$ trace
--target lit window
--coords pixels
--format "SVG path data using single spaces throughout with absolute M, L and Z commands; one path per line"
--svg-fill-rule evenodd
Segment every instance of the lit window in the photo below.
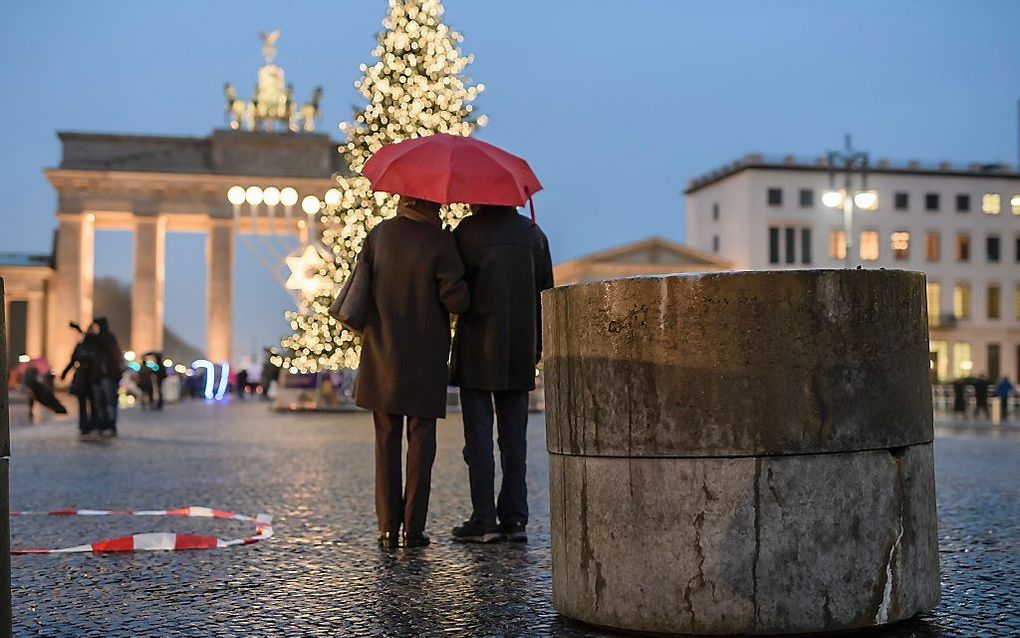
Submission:
M 862 231 L 860 235 L 860 260 L 873 261 L 879 259 L 879 232 L 870 230 L 868 231 Z
M 941 288 L 939 282 L 927 282 L 927 301 L 928 321 L 930 326 L 935 327 L 940 326 L 940 320 Z
M 829 235 L 829 250 L 830 258 L 840 260 L 846 260 L 846 235 L 844 230 L 832 230 Z
M 953 344 L 953 366 L 954 376 L 958 378 L 970 376 L 972 371 L 973 365 L 971 358 L 971 345 L 967 342 L 961 342 Z
M 971 289 L 969 283 L 959 283 L 954 287 L 953 303 L 954 315 L 956 319 L 960 320 L 965 319 L 969 319 L 971 315 Z
M 936 372 L 936 380 L 940 382 L 948 377 L 949 373 L 949 345 L 947 341 L 937 340 L 930 341 L 930 358 L 932 362 L 932 367 Z
M 1020 284 L 1017 284 L 1015 292 L 1015 317 L 1017 321 L 1020 321 Z
M 930 232 L 926 234 L 925 241 L 925 245 L 926 259 L 931 262 L 936 262 L 940 260 L 940 234 L 936 232 Z
M 967 234 L 957 234 L 956 243 L 956 260 L 960 262 L 967 262 L 970 258 L 970 236 Z
M 986 301 L 987 318 L 991 320 L 996 320 L 1001 319 L 1001 286 L 993 284 L 988 286 Z
M 1020 195 L 1013 195 L 1010 201 L 1011 209 L 1013 214 L 1020 216 Z
M 909 232 L 903 231 L 893 232 L 891 236 L 891 245 L 895 259 L 900 260 L 909 260 L 910 236 Z
M 994 215 L 1000 214 L 1001 210 L 1001 198 L 999 194 L 993 193 L 984 194 L 982 200 L 982 209 L 985 214 Z

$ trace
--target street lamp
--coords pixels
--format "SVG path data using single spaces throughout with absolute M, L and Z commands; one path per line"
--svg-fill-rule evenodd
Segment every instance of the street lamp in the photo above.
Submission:
M 869 161 L 868 152 L 854 151 L 849 134 L 847 134 L 843 151 L 831 151 L 827 153 L 830 188 L 822 194 L 822 202 L 826 207 L 843 210 L 846 260 L 850 260 L 853 244 L 853 221 L 854 205 L 863 210 L 876 210 L 878 206 L 878 192 L 867 188 L 867 176 Z M 837 176 L 841 171 L 843 176 L 842 188 L 837 188 Z M 859 174 L 859 184 L 855 183 L 854 176 L 855 172 Z

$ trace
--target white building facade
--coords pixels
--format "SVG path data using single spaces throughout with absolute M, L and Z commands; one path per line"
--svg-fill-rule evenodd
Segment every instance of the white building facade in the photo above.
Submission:
M 898 166 L 881 159 L 868 173 L 867 189 L 878 191 L 878 207 L 872 211 L 854 211 L 851 233 L 853 246 L 847 260 L 843 211 L 824 207 L 821 200 L 830 183 L 825 158 L 805 161 L 789 156 L 770 160 L 754 153 L 691 181 L 686 190 L 687 242 L 695 248 L 716 253 L 740 269 L 865 267 L 915 270 L 926 273 L 933 374 L 939 383 L 977 374 L 1020 379 L 1020 173 L 1005 165 L 924 165 L 916 161 Z

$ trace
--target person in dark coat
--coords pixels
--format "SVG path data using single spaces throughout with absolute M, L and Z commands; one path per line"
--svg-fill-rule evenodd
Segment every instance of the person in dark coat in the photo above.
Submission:
M 983 412 L 986 419 L 991 419 L 989 404 L 989 391 L 991 384 L 983 373 L 973 379 L 972 383 L 975 393 L 975 417 L 978 417 Z
M 97 317 L 88 330 L 96 336 L 99 353 L 97 369 L 94 379 L 94 389 L 95 419 L 102 435 L 112 437 L 117 435 L 118 390 L 122 369 L 123 355 L 116 337 L 112 332 L 105 317 Z
M 964 379 L 958 379 L 953 382 L 953 411 L 957 418 L 964 418 L 967 410 L 966 385 Z
M 473 215 L 461 222 L 454 233 L 465 268 L 472 301 L 469 311 L 458 317 L 452 357 L 453 368 L 452 383 L 460 387 L 465 437 L 464 457 L 468 466 L 473 514 L 463 525 L 452 530 L 454 539 L 469 542 L 490 542 L 503 539 L 527 541 L 526 432 L 529 402 L 528 393 L 535 388 L 535 369 L 541 357 L 540 292 L 553 286 L 552 262 L 546 237 L 539 227 L 510 207 L 477 206 Z M 493 425 L 494 404 L 503 479 L 497 501 L 494 497 Z
M 99 353 L 96 335 L 88 332 L 77 345 L 68 364 L 62 372 L 59 378 L 63 381 L 71 370 L 74 370 L 70 387 L 70 393 L 76 397 L 79 405 L 79 433 L 82 438 L 92 438 L 97 434 L 94 416 L 95 411 L 93 387 Z
M 430 542 L 424 532 L 436 444 L 436 419 L 445 417 L 449 374 L 450 316 L 467 310 L 469 298 L 462 265 L 453 236 L 442 228 L 438 204 L 402 197 L 396 217 L 382 221 L 366 236 L 357 267 L 370 269 L 373 306 L 362 334 L 362 351 L 354 395 L 356 405 L 373 411 L 376 435 L 376 503 L 381 545 L 394 548 L 402 524 L 405 547 L 423 546 Z M 401 493 L 401 440 L 406 418 L 408 440 L 406 489 Z

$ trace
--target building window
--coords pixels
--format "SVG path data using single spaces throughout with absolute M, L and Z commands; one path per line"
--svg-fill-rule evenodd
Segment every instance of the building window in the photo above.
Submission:
M 988 194 L 984 194 L 982 200 L 982 209 L 985 214 L 994 215 L 1000 214 L 1001 210 L 1001 198 L 999 194 L 995 193 L 990 193 Z
M 931 262 L 936 262 L 940 260 L 940 234 L 937 232 L 927 232 L 925 238 L 925 247 L 926 259 Z
M 870 261 L 876 261 L 879 257 L 879 232 L 872 230 L 861 231 L 860 238 L 860 245 L 859 254 L 861 260 Z
M 1015 319 L 1020 322 L 1020 284 L 1017 284 L 1015 291 Z
M 718 203 L 713 203 L 712 208 L 712 218 L 714 221 L 718 221 L 720 216 L 720 208 Z
M 831 259 L 846 260 L 846 235 L 844 230 L 832 230 L 829 235 L 829 254 Z
M 925 210 L 930 211 L 936 212 L 939 210 L 940 198 L 938 193 L 927 193 L 925 196 Z
M 969 342 L 959 342 L 953 344 L 953 370 L 955 378 L 960 378 L 970 376 L 973 365 L 971 358 L 971 346 Z
M 936 327 L 940 325 L 941 291 L 941 285 L 937 282 L 928 282 L 926 287 L 927 291 L 927 304 L 928 320 L 929 326 Z
M 1020 264 L 1020 236 L 1018 236 L 1015 241 L 1015 261 Z
M 713 248 L 713 252 L 718 253 L 720 250 L 720 239 L 719 235 L 714 235 L 712 242 Z
M 812 208 L 814 205 L 814 191 L 811 189 L 800 189 L 799 194 L 799 203 L 801 208 Z
M 971 313 L 971 289 L 969 283 L 963 282 L 958 284 L 954 287 L 953 304 L 954 317 L 959 320 L 970 319 Z
M 782 189 L 778 188 L 768 188 L 767 193 L 767 202 L 769 206 L 777 207 L 782 205 Z
M 956 194 L 956 211 L 963 213 L 970 212 L 970 194 Z
M 785 262 L 788 264 L 796 263 L 796 229 L 792 227 L 787 227 L 785 230 Z
M 780 249 L 779 245 L 780 241 L 780 229 L 775 227 L 769 227 L 769 264 L 778 264 L 780 261 Z
M 959 262 L 966 262 L 970 260 L 970 236 L 967 234 L 961 233 L 957 235 L 956 242 L 956 260 Z
M 1013 195 L 1010 201 L 1011 208 L 1013 215 L 1017 215 L 1020 216 L 1020 195 Z
M 936 373 L 935 378 L 932 382 L 940 382 L 948 378 L 949 374 L 949 345 L 947 341 L 941 340 L 934 340 L 930 342 L 930 355 L 931 367 Z
M 997 320 L 1001 319 L 1001 287 L 995 283 L 987 287 L 986 307 L 987 313 L 987 318 L 991 320 Z
M 811 264 L 812 259 L 811 240 L 812 233 L 810 228 L 804 227 L 806 228 L 801 228 L 801 263 L 807 265 Z
M 991 379 L 994 383 L 999 379 L 1001 368 L 1001 348 L 1000 344 L 990 342 L 987 346 L 987 360 L 986 377 Z
M 891 246 L 896 260 L 909 260 L 910 237 L 910 233 L 905 231 L 898 231 L 891 234 Z
M 908 193 L 904 192 L 896 192 L 894 195 L 894 206 L 895 210 L 907 210 L 909 207 L 909 197 Z
M 986 237 L 986 255 L 988 263 L 999 263 L 1001 256 L 1001 241 L 999 235 L 990 235 Z

